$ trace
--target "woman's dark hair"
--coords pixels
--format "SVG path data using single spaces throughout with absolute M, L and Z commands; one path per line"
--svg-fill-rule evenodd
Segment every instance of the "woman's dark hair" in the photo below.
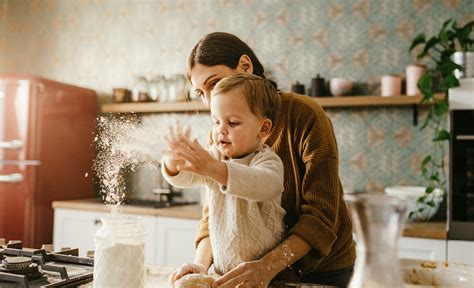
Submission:
M 187 76 L 190 80 L 190 73 L 193 67 L 197 64 L 201 64 L 206 66 L 225 65 L 233 70 L 238 66 L 240 57 L 243 55 L 247 55 L 253 63 L 253 74 L 265 78 L 263 66 L 249 46 L 236 36 L 229 33 L 221 32 L 215 32 L 206 35 L 194 46 L 188 58 L 187 69 Z

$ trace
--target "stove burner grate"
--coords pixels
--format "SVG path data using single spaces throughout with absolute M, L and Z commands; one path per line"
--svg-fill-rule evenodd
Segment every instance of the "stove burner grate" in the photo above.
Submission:
M 24 270 L 28 268 L 32 262 L 33 261 L 29 258 L 27 257 L 23 257 L 19 256 L 21 257 L 6 257 L 6 258 L 2 260 L 2 265 L 4 269 L 9 270 Z
M 29 280 L 33 280 L 38 279 L 42 277 L 42 273 L 38 270 L 38 265 L 34 263 L 31 263 L 30 265 L 24 268 L 14 268 L 16 269 L 7 268 L 3 265 L 4 264 L 0 265 L 0 272 L 18 275 L 24 275 Z
M 93 277 L 93 259 L 78 257 L 78 249 L 71 249 L 57 253 L 49 253 L 42 249 L 37 249 L 23 248 L 21 242 L 4 245 L 0 245 L 0 287 L 22 287 L 26 288 L 47 287 L 74 287 L 91 282 Z

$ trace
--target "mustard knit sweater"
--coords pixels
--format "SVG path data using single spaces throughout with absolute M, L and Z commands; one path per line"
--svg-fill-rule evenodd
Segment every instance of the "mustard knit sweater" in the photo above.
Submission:
M 312 247 L 311 251 L 293 265 L 293 271 L 298 271 L 300 275 L 337 270 L 353 266 L 355 261 L 355 246 L 352 236 L 352 227 L 348 212 L 343 199 L 343 190 L 340 182 L 338 168 L 339 163 L 337 145 L 331 122 L 321 106 L 308 96 L 304 96 L 293 93 L 281 92 L 281 105 L 279 117 L 270 136 L 266 142 L 280 157 L 284 166 L 284 190 L 281 203 L 286 212 L 285 223 L 288 234 L 295 234 L 304 240 Z M 204 238 L 209 237 L 208 207 L 204 206 L 202 218 L 199 225 L 196 241 L 197 244 Z

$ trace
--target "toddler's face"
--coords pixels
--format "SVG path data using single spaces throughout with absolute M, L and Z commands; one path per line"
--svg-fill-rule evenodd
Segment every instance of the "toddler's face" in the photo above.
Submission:
M 213 141 L 221 153 L 225 156 L 232 158 L 236 158 L 244 156 L 256 150 L 261 140 L 260 133 L 264 119 L 256 115 L 251 112 L 244 97 L 238 89 L 234 89 L 222 95 L 221 94 L 213 95 L 210 102 L 211 116 L 214 123 L 212 133 Z

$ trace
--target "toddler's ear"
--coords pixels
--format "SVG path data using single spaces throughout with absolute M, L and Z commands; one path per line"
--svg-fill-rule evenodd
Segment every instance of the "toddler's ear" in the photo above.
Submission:
M 272 122 L 270 119 L 266 118 L 264 119 L 263 119 L 260 132 L 259 131 L 258 137 L 263 138 L 269 135 L 272 127 Z

